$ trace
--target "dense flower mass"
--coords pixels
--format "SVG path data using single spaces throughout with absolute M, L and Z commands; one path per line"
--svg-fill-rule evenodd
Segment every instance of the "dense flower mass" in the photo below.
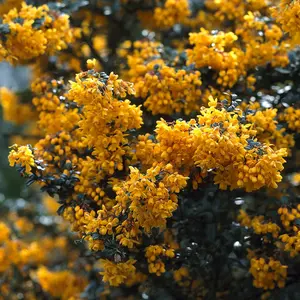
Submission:
M 159 7 L 155 8 L 154 13 L 154 18 L 156 25 L 157 26 L 161 28 L 167 28 L 171 27 L 176 24 L 182 22 L 190 15 L 189 4 L 187 0 L 167 0 L 162 8 Z
M 289 107 L 287 108 L 286 108 L 281 117 L 281 119 L 287 122 L 288 126 L 288 128 L 294 131 L 299 133 L 300 131 L 300 110 L 299 108 Z
M 80 293 L 86 285 L 85 279 L 78 276 L 69 271 L 52 272 L 48 270 L 44 267 L 40 267 L 37 271 L 37 279 L 44 291 L 48 292 L 52 296 L 61 299 L 69 299 L 74 297 L 78 297 Z
M 111 286 L 118 286 L 122 283 L 124 283 L 128 280 L 129 280 L 131 276 L 134 276 L 136 270 L 134 266 L 135 262 L 134 260 L 130 260 L 124 263 L 118 263 L 116 264 L 107 260 L 103 260 L 102 262 L 104 271 L 101 274 L 103 275 L 103 279 L 105 282 L 109 282 Z
M 298 0 L 290 1 L 282 0 L 277 10 L 275 7 L 273 10 L 273 15 L 281 25 L 284 31 L 290 34 L 291 38 L 294 43 L 299 43 L 300 39 L 299 30 L 300 26 L 299 17 L 299 13 L 300 3 Z
M 172 212 L 176 210 L 178 200 L 176 194 L 187 185 L 187 178 L 173 171 L 172 165 L 168 164 L 164 169 L 159 166 L 148 169 L 146 176 L 141 175 L 138 169 L 131 167 L 129 179 L 122 185 L 115 187 L 116 195 L 116 201 L 125 209 L 129 204 L 129 209 L 132 215 L 133 220 L 147 232 L 150 232 L 153 227 L 160 227 L 164 228 L 166 224 L 166 219 L 172 216 Z
M 11 166 L 19 165 L 24 168 L 26 173 L 30 173 L 31 169 L 36 166 L 35 165 L 34 156 L 31 149 L 27 146 L 21 146 L 13 145 L 12 148 L 13 148 L 10 153 L 8 158 Z
M 300 215 L 299 192 L 299 137 L 300 129 L 299 88 L 300 60 L 298 24 L 299 1 L 217 0 L 193 1 L 182 0 L 60 1 L 8 1 L 0 5 L 0 59 L 15 65 L 26 65 L 30 70 L 30 84 L 21 91 L 0 88 L 0 101 L 3 113 L 0 139 L 7 150 L 7 143 L 12 144 L 8 158 L 10 166 L 15 167 L 30 188 L 24 188 L 14 203 L 9 193 L 5 201 L 0 200 L 0 270 L 1 274 L 0 299 L 14 299 L 14 290 L 25 299 L 204 299 L 284 299 L 288 292 L 293 298 L 299 291 Z
M 12 91 L 6 88 L 1 88 L 0 91 L 0 101 L 3 111 L 3 118 L 8 121 L 14 123 L 18 125 L 22 125 L 23 124 L 28 120 L 35 118 L 35 113 L 32 109 L 31 105 L 27 103 L 20 103 L 20 102 L 17 95 Z
M 71 83 L 71 88 L 67 96 L 80 105 L 83 105 L 83 119 L 79 123 L 80 130 L 84 138 L 81 142 L 94 149 L 92 154 L 98 158 L 97 163 L 103 172 L 109 173 L 111 175 L 117 170 L 122 171 L 124 167 L 123 162 L 124 155 L 130 155 L 130 149 L 125 145 L 129 143 L 126 137 L 126 131 L 140 128 L 142 123 L 141 115 L 142 113 L 139 107 L 132 105 L 128 99 L 123 99 L 128 95 L 132 95 L 134 91 L 131 84 L 118 78 L 118 76 L 112 73 L 108 76 L 105 74 L 98 73 L 93 71 L 79 74 L 76 78 L 76 82 Z
M 266 290 L 270 289 L 274 289 L 276 284 L 281 288 L 284 287 L 287 274 L 287 266 L 282 265 L 279 261 L 270 258 L 269 262 L 266 262 L 263 258 L 257 259 L 252 258 L 251 261 L 251 266 L 250 271 L 254 278 L 254 286 L 258 288 L 263 288 Z
M 7 14 L 4 14 L 1 29 L 2 42 L 0 45 L 0 58 L 7 60 L 12 63 L 21 62 L 25 62 L 42 55 L 46 52 L 52 54 L 67 47 L 67 43 L 71 42 L 73 38 L 72 30 L 70 30 L 69 23 L 69 18 L 67 15 L 63 14 L 57 16 L 55 13 L 50 11 L 47 5 L 36 7 L 23 3 L 20 9 L 15 8 L 10 10 Z
M 30 205 L 26 205 L 25 211 L 16 213 L 11 210 L 6 217 L 6 223 L 0 221 L 0 259 L 1 265 L 0 269 L 1 283 L 2 281 L 0 290 L 2 299 L 9 298 L 13 299 L 16 287 L 10 284 L 15 280 L 20 280 L 18 288 L 23 294 L 26 299 L 37 299 L 42 295 L 49 293 L 49 295 L 63 299 L 71 299 L 78 296 L 84 289 L 87 284 L 86 278 L 80 274 L 74 275 L 76 266 L 73 271 L 71 266 L 79 257 L 79 252 L 75 249 L 71 249 L 67 238 L 62 231 L 53 232 L 51 237 L 47 232 L 47 228 L 40 224 L 38 232 L 35 233 L 36 240 L 32 240 L 31 231 L 37 229 L 35 224 L 26 217 L 22 216 L 26 210 L 30 210 Z M 63 270 L 54 272 L 48 270 L 51 268 L 56 268 L 61 260 L 65 260 L 69 266 Z M 33 282 L 40 285 L 40 289 L 36 290 L 31 287 Z M 69 251 L 73 251 L 73 258 L 68 257 Z

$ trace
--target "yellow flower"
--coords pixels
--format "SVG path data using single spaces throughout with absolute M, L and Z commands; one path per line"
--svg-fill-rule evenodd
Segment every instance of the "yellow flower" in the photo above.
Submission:
M 252 258 L 250 262 L 251 262 L 250 272 L 254 278 L 253 285 L 257 288 L 262 288 L 266 290 L 273 289 L 277 286 L 280 288 L 284 288 L 287 275 L 287 266 L 281 264 L 279 260 L 274 260 L 271 256 L 267 261 L 263 258 Z
M 59 207 L 59 205 L 57 201 L 53 198 L 48 195 L 45 195 L 42 200 L 45 207 L 49 214 L 54 215 L 56 215 L 57 211 Z
M 141 41 L 133 43 L 134 52 L 128 56 L 128 62 L 129 68 L 128 75 L 130 80 L 135 84 L 134 87 L 136 91 L 136 97 L 141 97 L 145 100 L 144 104 L 146 108 L 154 114 L 171 114 L 175 112 L 179 113 L 183 110 L 185 114 L 189 114 L 193 111 L 199 110 L 200 106 L 201 87 L 202 83 L 201 78 L 201 73 L 197 70 L 187 70 L 183 68 L 177 68 L 167 65 L 162 58 L 162 52 L 163 46 L 157 42 Z
M 254 216 L 252 219 L 244 210 L 240 210 L 240 212 L 238 216 L 238 220 L 242 226 L 248 227 L 249 228 L 253 228 L 253 229 L 256 234 L 262 235 L 266 235 L 267 233 L 271 233 L 274 238 L 276 238 L 279 236 L 280 228 L 276 223 L 268 222 L 265 220 L 264 216 Z
M 240 76 L 244 74 L 244 68 L 243 61 L 244 53 L 239 49 L 233 46 L 238 37 L 232 32 L 225 33 L 220 31 L 215 35 L 210 34 L 210 33 L 202 27 L 200 33 L 190 33 L 189 40 L 193 48 L 186 50 L 187 56 L 187 65 L 195 64 L 197 68 L 209 67 L 219 72 L 219 78 L 217 79 L 217 83 L 225 87 L 232 87 L 238 80 Z
M 116 201 L 124 208 L 128 207 L 132 217 L 138 225 L 144 228 L 147 233 L 154 227 L 159 227 L 164 228 L 166 224 L 166 219 L 172 216 L 172 214 L 177 208 L 177 198 L 176 193 L 179 193 L 181 189 L 185 187 L 187 183 L 187 178 L 181 175 L 176 172 L 172 172 L 173 168 L 170 164 L 166 168 L 158 166 L 148 169 L 146 175 L 141 174 L 137 168 L 130 167 L 130 175 L 128 179 L 114 188 L 116 192 Z
M 108 281 L 111 286 L 118 286 L 123 283 L 126 283 L 126 280 L 131 277 L 135 275 L 136 271 L 136 269 L 134 265 L 136 261 L 132 259 L 127 260 L 126 262 L 116 263 L 110 261 L 106 259 L 103 259 L 100 261 L 103 268 L 103 271 L 99 273 L 104 276 L 103 277 L 103 281 L 107 283 Z
M 300 109 L 298 109 L 293 107 L 289 107 L 287 108 L 286 108 L 282 114 L 281 113 L 280 119 L 287 122 L 289 129 L 290 129 L 296 132 L 300 133 Z
M 22 103 L 19 101 L 19 97 L 12 91 L 4 87 L 0 89 L 0 102 L 3 109 L 3 116 L 4 120 L 14 123 L 18 125 L 23 125 L 26 121 L 30 121 L 35 118 L 35 113 L 34 113 L 31 105 L 30 104 Z
M 55 52 L 66 48 L 68 43 L 70 43 L 73 39 L 73 32 L 70 28 L 69 21 L 69 16 L 62 14 L 53 13 L 49 9 L 47 5 L 36 7 L 29 5 L 23 2 L 19 11 L 15 8 L 10 10 L 3 18 L 3 25 L 7 26 L 9 32 L 8 32 L 5 40 L 2 45 L 5 50 L 2 54 L 2 59 L 5 59 L 14 64 L 19 62 L 20 63 L 27 62 L 45 53 L 53 54 Z
M 281 0 L 279 5 L 278 6 L 273 8 L 273 17 L 275 17 L 277 22 L 281 25 L 284 31 L 289 33 L 291 37 L 293 42 L 296 44 L 300 42 L 300 36 L 299 32 L 300 28 L 299 11 L 300 7 L 300 1 L 298 0 L 291 1 Z
M 75 82 L 71 82 L 71 89 L 67 95 L 69 99 L 83 106 L 83 115 L 82 119 L 78 124 L 81 130 L 82 138 L 89 147 L 93 148 L 93 155 L 97 157 L 97 164 L 92 167 L 100 170 L 101 176 L 107 174 L 112 175 L 117 170 L 123 170 L 124 166 L 123 158 L 125 155 L 131 156 L 130 149 L 126 135 L 126 131 L 140 128 L 142 124 L 142 113 L 141 108 L 131 104 L 128 99 L 124 99 L 128 95 L 134 94 L 134 90 L 131 83 L 118 79 L 118 76 L 113 73 L 98 78 L 92 74 L 85 72 L 77 74 Z
M 9 228 L 5 223 L 1 222 L 0 223 L 0 244 L 2 244 L 2 243 L 7 241 L 9 238 L 11 232 Z
M 43 290 L 48 293 L 53 297 L 58 298 L 63 300 L 76 299 L 72 297 L 78 297 L 85 287 L 87 283 L 86 279 L 82 277 L 78 276 L 67 270 L 63 271 L 54 272 L 49 270 L 45 267 L 40 267 L 37 271 L 36 276 L 37 274 L 37 279 Z
M 294 185 L 298 186 L 300 183 L 300 173 L 295 173 L 294 175 L 293 173 L 291 180 Z
M 27 146 L 19 146 L 15 144 L 16 145 L 11 146 L 12 149 L 8 157 L 10 166 L 21 165 L 19 166 L 25 167 L 25 171 L 28 175 L 31 171 L 33 166 L 34 167 L 35 167 L 35 163 L 34 156 L 31 149 Z
M 154 273 L 158 276 L 159 276 L 166 271 L 164 262 L 161 260 L 164 258 L 172 258 L 175 256 L 174 251 L 174 249 L 164 249 L 166 248 L 160 245 L 151 245 L 146 248 L 145 252 L 145 256 L 147 259 L 148 263 L 148 267 L 149 273 Z
M 156 7 L 154 11 L 154 18 L 155 24 L 158 28 L 162 28 L 166 29 L 171 27 L 176 24 L 182 22 L 190 15 L 189 4 L 188 0 L 167 0 L 164 5 L 163 7 Z

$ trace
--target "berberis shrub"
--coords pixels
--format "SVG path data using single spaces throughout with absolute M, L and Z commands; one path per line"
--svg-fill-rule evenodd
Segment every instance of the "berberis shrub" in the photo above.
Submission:
M 300 97 L 300 0 L 98 0 L 30 1 L 8 0 L 0 4 L 2 19 L 0 27 L 0 58 L 14 66 L 25 65 L 30 68 L 31 83 L 28 89 L 16 92 L 3 87 L 0 93 L 4 122 L 9 122 L 11 127 L 9 164 L 16 169 L 30 187 L 21 208 L 14 202 L 5 201 L 0 224 L 0 299 L 300 299 L 300 173 L 299 169 Z M 53 216 L 56 209 L 59 217 Z

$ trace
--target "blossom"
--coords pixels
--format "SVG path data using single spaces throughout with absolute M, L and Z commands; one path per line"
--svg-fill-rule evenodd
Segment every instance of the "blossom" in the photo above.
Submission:
M 23 3 L 20 9 L 15 8 L 10 10 L 3 18 L 3 25 L 7 27 L 7 37 L 2 42 L 2 46 L 5 52 L 1 58 L 7 60 L 11 63 L 25 62 L 37 57 L 45 53 L 49 53 L 52 54 L 67 47 L 67 43 L 71 42 L 73 38 L 73 34 L 69 24 L 69 16 L 63 14 L 57 15 L 50 11 L 47 5 L 36 7 Z
M 136 261 L 132 259 L 130 259 L 125 262 L 115 263 L 110 261 L 106 259 L 102 259 L 101 262 L 103 269 L 103 271 L 99 273 L 104 276 L 103 277 L 103 281 L 105 282 L 109 282 L 110 286 L 118 286 L 123 283 L 125 283 L 128 278 L 132 277 L 136 273 L 136 269 L 134 265 Z
M 274 289 L 276 285 L 280 288 L 284 288 L 287 275 L 287 266 L 282 264 L 277 260 L 271 257 L 267 261 L 263 258 L 252 258 L 250 262 L 251 262 L 250 272 L 254 278 L 253 285 L 258 288 L 262 288 L 266 290 L 270 289 Z
M 0 223 L 0 244 L 1 244 L 9 239 L 10 233 L 11 232 L 9 228 L 5 223 L 1 222 Z
M 127 181 L 114 188 L 117 194 L 116 201 L 122 205 L 125 209 L 128 205 L 129 210 L 132 214 L 133 219 L 137 222 L 138 225 L 144 228 L 147 233 L 154 227 L 159 227 L 164 228 L 166 224 L 166 219 L 172 216 L 172 214 L 177 208 L 177 198 L 176 194 L 187 185 L 187 178 L 181 175 L 176 172 L 172 172 L 172 166 L 170 165 L 165 168 L 158 166 L 148 169 L 146 175 L 141 174 L 137 168 L 130 167 L 130 175 Z
M 293 233 L 286 233 L 282 235 L 279 237 L 284 244 L 284 251 L 288 252 L 291 257 L 295 257 L 299 255 L 300 249 L 300 234 L 297 226 L 295 229 Z
M 3 109 L 3 118 L 7 121 L 14 123 L 18 125 L 22 125 L 30 120 L 34 119 L 36 116 L 33 110 L 31 105 L 26 103 L 20 103 L 19 97 L 12 91 L 4 87 L 3 86 L 0 90 L 0 102 Z
M 244 74 L 244 67 L 242 62 L 243 60 L 244 53 L 235 47 L 234 44 L 238 37 L 232 32 L 225 33 L 223 32 L 219 32 L 215 35 L 211 34 L 202 27 L 200 33 L 190 33 L 189 40 L 193 48 L 186 50 L 187 58 L 187 65 L 195 63 L 197 68 L 209 67 L 219 72 L 219 78 L 217 79 L 217 83 L 223 86 L 227 86 L 231 87 L 236 83 L 240 76 Z
M 275 8 L 274 6 L 273 11 L 273 17 L 275 17 L 277 21 L 282 27 L 284 31 L 289 33 L 294 43 L 299 43 L 300 37 L 299 32 L 300 26 L 299 15 L 300 3 L 298 0 L 292 1 L 281 0 L 279 6 Z
M 36 166 L 33 153 L 29 146 L 23 146 L 13 145 L 9 155 L 8 158 L 10 166 L 19 165 L 25 168 L 25 171 L 28 175 L 31 171 L 33 169 L 31 168 Z
M 134 90 L 131 84 L 122 80 L 118 79 L 118 76 L 112 73 L 101 78 L 101 74 L 91 74 L 84 72 L 76 75 L 76 82 L 71 82 L 71 88 L 68 94 L 68 98 L 83 106 L 83 118 L 79 123 L 81 132 L 89 147 L 93 147 L 93 153 L 98 159 L 97 166 L 102 169 L 102 173 L 108 173 L 111 175 L 117 170 L 124 170 L 123 159 L 125 154 L 129 154 L 128 142 L 125 132 L 129 130 L 140 128 L 142 123 L 140 107 L 131 104 L 129 100 L 124 98 L 128 95 L 134 94 Z
M 155 25 L 159 28 L 167 28 L 171 27 L 177 23 L 181 23 L 183 21 L 190 15 L 189 4 L 187 0 L 167 0 L 162 8 L 159 7 L 155 8 L 154 13 L 154 17 Z
M 281 119 L 281 114 L 278 114 L 277 109 L 267 109 L 265 110 L 257 110 L 252 114 L 247 114 L 247 120 L 253 124 L 253 129 L 257 130 L 257 137 L 259 141 L 270 145 L 274 145 L 277 149 L 284 148 L 290 149 L 295 144 L 293 135 L 287 133 L 285 128 L 277 129 L 278 119 Z
M 55 272 L 49 270 L 45 267 L 39 267 L 36 273 L 37 279 L 43 290 L 51 295 L 51 296 L 66 300 L 79 295 L 84 289 L 87 283 L 85 279 L 67 270 Z
M 145 253 L 146 259 L 147 257 L 149 273 L 154 273 L 158 276 L 159 276 L 166 271 L 165 266 L 165 264 L 162 259 L 165 257 L 166 258 L 171 258 L 175 257 L 174 250 L 175 249 L 166 249 L 162 246 L 158 245 L 151 245 L 146 248 Z
M 265 220 L 264 216 L 255 216 L 252 218 L 243 210 L 241 210 L 238 219 L 241 223 L 242 226 L 246 226 L 253 229 L 256 234 L 262 235 L 266 235 L 267 233 L 271 233 L 274 238 L 276 238 L 279 236 L 280 228 L 276 223 L 269 222 Z
M 298 186 L 300 183 L 300 173 L 294 173 L 292 176 L 291 180 L 294 185 Z
M 144 106 L 153 114 L 167 114 L 178 113 L 182 111 L 187 115 L 199 109 L 202 82 L 201 79 L 201 74 L 199 70 L 181 68 L 177 68 L 172 65 L 168 65 L 162 58 L 162 54 L 164 50 L 163 46 L 158 43 L 147 41 L 138 41 L 133 43 L 134 49 L 133 53 L 128 56 L 128 63 L 129 67 L 128 74 L 130 81 L 134 83 L 134 87 L 136 92 L 135 96 L 145 99 Z
M 286 121 L 288 125 L 288 128 L 296 132 L 300 132 L 300 109 L 298 108 L 293 107 L 289 107 L 287 108 L 286 108 L 282 114 L 281 113 L 280 119 Z

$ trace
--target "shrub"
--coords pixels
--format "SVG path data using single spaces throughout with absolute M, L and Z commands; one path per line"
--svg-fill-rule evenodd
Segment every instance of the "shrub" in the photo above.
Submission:
M 46 228 L 42 232 L 53 233 L 47 249 L 43 249 L 44 241 L 38 230 L 29 240 L 15 239 L 9 212 L 3 215 L 4 223 L 0 223 L 2 250 L 5 266 L 1 270 L 5 284 L 1 292 L 9 297 L 13 292 L 12 278 L 16 278 L 12 270 L 16 267 L 32 288 L 31 296 L 66 299 L 203 299 L 296 299 L 300 292 L 299 254 L 300 250 L 299 154 L 300 110 L 298 99 L 299 95 L 300 53 L 297 47 L 299 40 L 299 1 L 236 0 L 232 1 L 218 0 L 120 0 L 102 1 L 67 0 L 46 3 L 39 1 L 6 1 L 0 9 L 2 13 L 0 58 L 14 65 L 26 65 L 32 69 L 31 85 L 27 90 L 15 92 L 2 88 L 1 99 L 4 121 L 14 123 L 9 161 L 25 179 L 32 193 L 33 215 L 42 197 L 36 188 L 58 201 L 57 212 L 62 218 L 54 222 L 51 230 Z M 65 234 L 68 238 L 62 249 L 73 249 L 56 262 L 39 257 L 52 252 L 55 241 Z M 26 253 L 27 260 L 21 261 L 9 250 L 16 242 L 29 249 L 35 245 L 35 251 Z M 77 245 L 71 243 L 66 224 L 78 237 Z M 25 300 L 30 296 L 25 286 L 21 288 Z M 17 214 L 14 222 L 22 222 L 22 217 Z M 38 213 L 45 214 L 43 207 Z

